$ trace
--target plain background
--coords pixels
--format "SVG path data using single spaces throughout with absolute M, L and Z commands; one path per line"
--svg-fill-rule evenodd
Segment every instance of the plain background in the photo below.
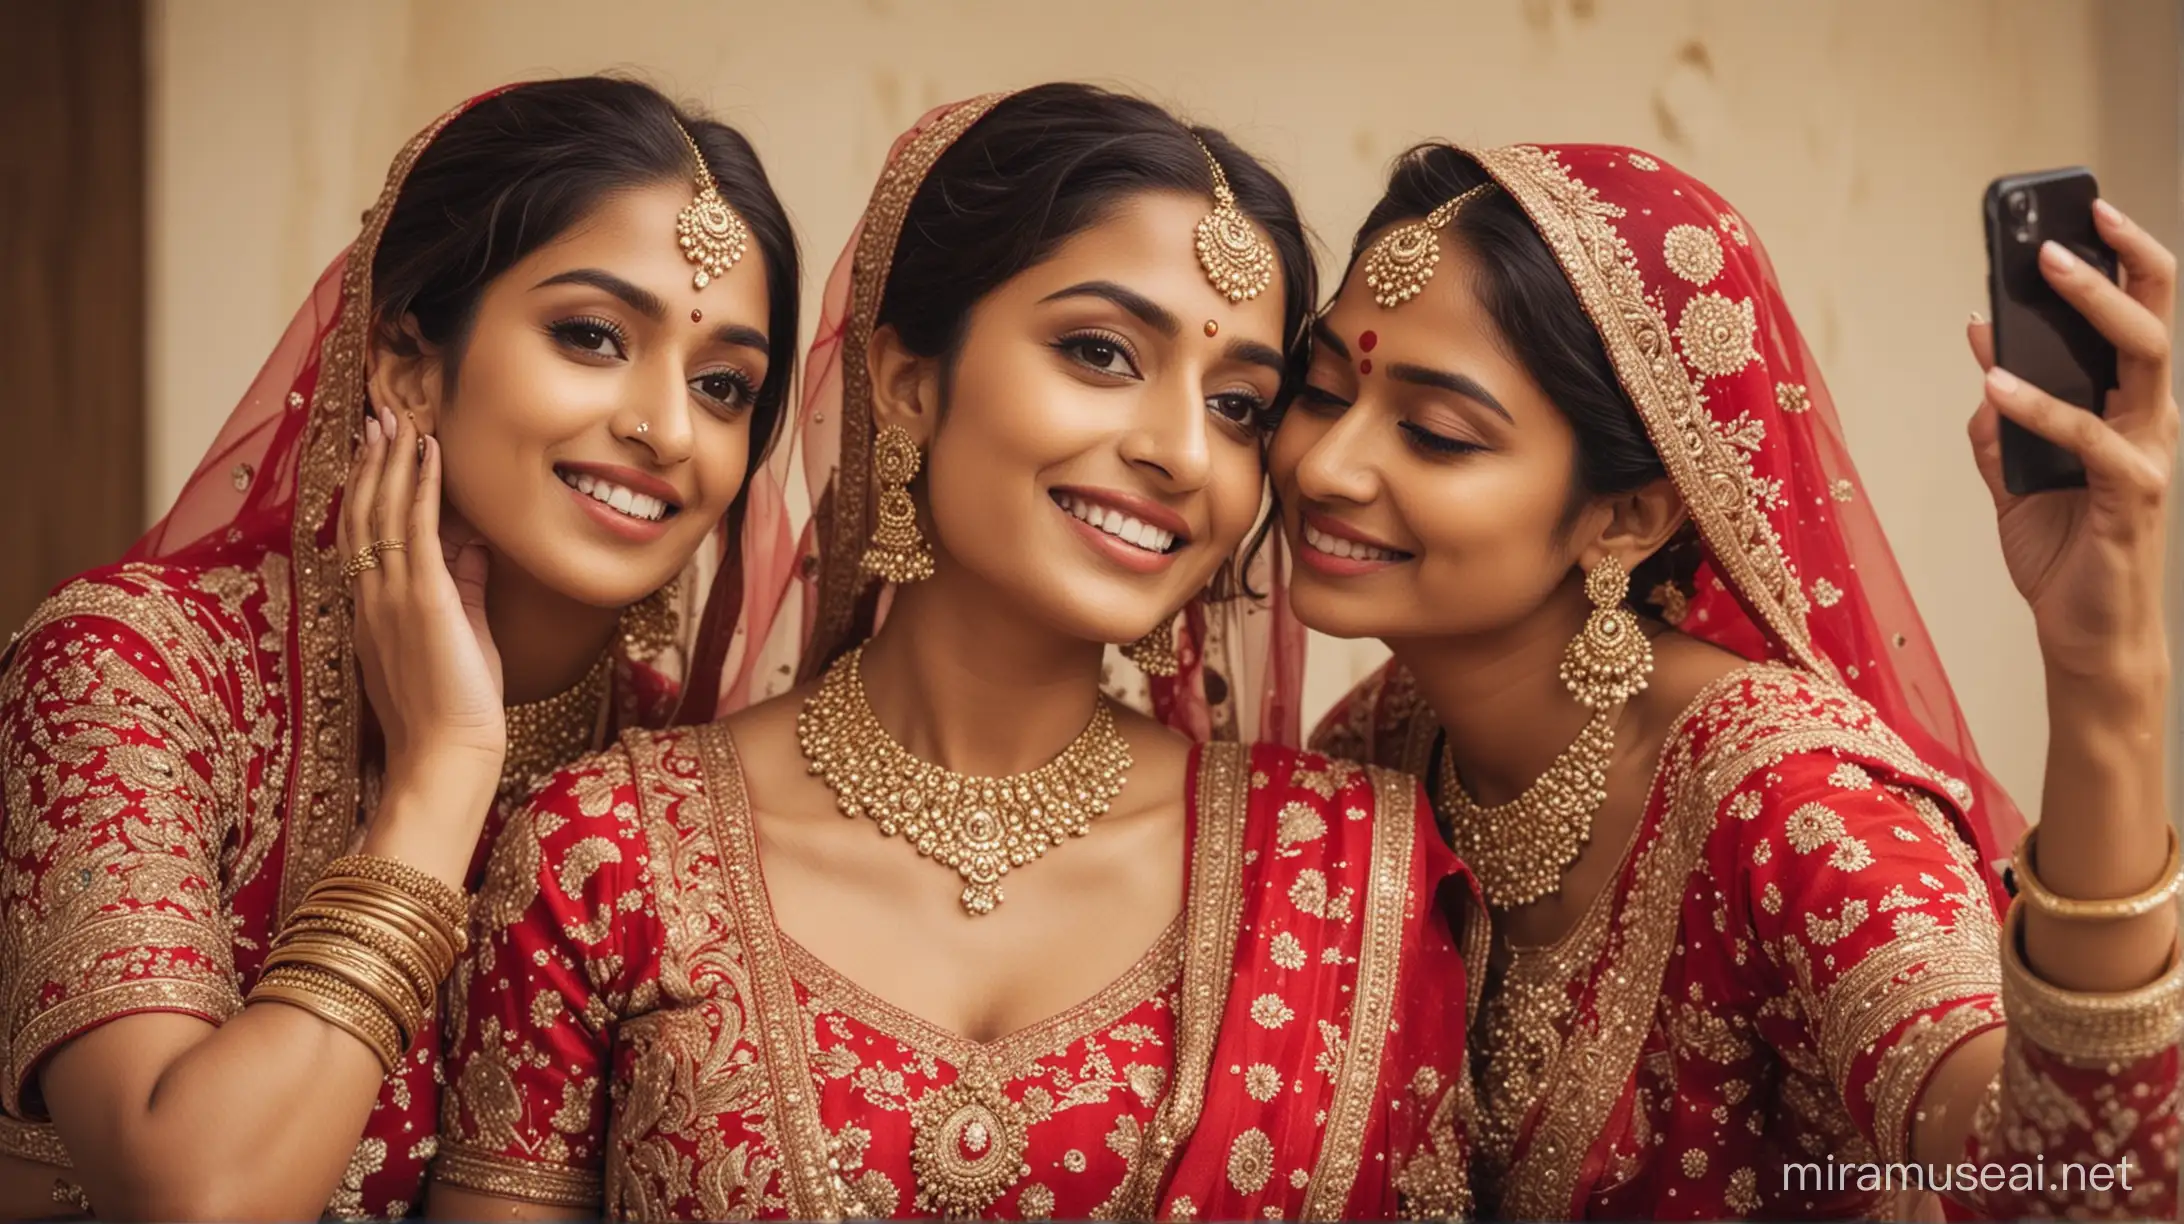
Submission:
M 2175 246 L 2179 231 L 2178 0 L 1811 0 L 1795 5 L 1696 0 L 1404 0 L 1233 4 L 1116 0 L 1090 5 L 994 0 L 798 0 L 794 3 L 522 0 L 155 0 L 149 11 L 149 378 L 146 505 L 164 508 L 318 274 L 352 236 L 396 149 L 413 131 L 459 100 L 504 81 L 613 69 L 629 71 L 743 129 L 759 150 L 804 240 L 809 303 L 863 205 L 889 142 L 928 106 L 986 90 L 1071 77 L 1138 91 L 1225 130 L 1289 177 L 1332 277 L 1394 154 L 1426 137 L 1482 142 L 1589 140 L 1641 145 L 1707 180 L 1732 201 L 1766 242 L 1835 397 L 1854 453 L 1989 765 L 2029 812 L 2037 812 L 2045 733 L 2042 681 L 2028 615 L 2003 572 L 1990 508 L 1962 436 L 1979 384 L 1961 337 L 1968 312 L 1985 307 L 1979 193 L 1996 174 L 2081 162 L 2095 168 L 2109 197 Z M 1377 644 L 1313 640 L 1306 710 L 1312 717 L 1382 657 Z

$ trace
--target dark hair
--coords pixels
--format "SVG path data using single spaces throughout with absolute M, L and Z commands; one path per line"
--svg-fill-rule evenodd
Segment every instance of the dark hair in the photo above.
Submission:
M 1507 348 L 1571 425 L 1577 439 L 1574 484 L 1565 527 L 1587 497 L 1629 493 L 1667 475 L 1665 468 L 1593 324 L 1556 259 L 1519 204 L 1504 190 L 1494 189 L 1467 203 L 1448 230 L 1451 237 L 1477 256 L 1476 293 Z M 1360 258 L 1371 236 L 1399 221 L 1422 217 L 1462 192 L 1492 180 L 1474 159 L 1447 145 L 1423 144 L 1399 157 L 1384 193 L 1356 234 L 1351 259 Z M 1701 555 L 1696 531 L 1688 522 L 1671 541 L 1635 568 L 1631 581 L 1634 598 L 1653 605 L 1652 592 L 1665 581 L 1688 592 Z
M 720 191 L 746 222 L 765 273 L 769 300 L 767 376 L 755 396 L 752 432 L 756 457 L 772 444 L 794 376 L 799 312 L 800 265 L 794 233 L 752 147 L 734 128 L 682 111 L 656 90 L 637 81 L 591 75 L 519 85 L 479 102 L 447 124 L 411 169 L 392 208 L 373 261 L 374 313 L 379 340 L 403 352 L 409 341 L 395 324 L 410 315 L 425 340 L 446 350 L 446 375 L 452 385 L 483 289 L 520 260 L 570 229 L 613 192 L 693 177 L 690 152 L 677 124 L 697 142 Z
M 1270 238 L 1279 266 L 1284 345 L 1288 360 L 1278 393 L 1264 420 L 1270 426 L 1301 384 L 1308 356 L 1305 328 L 1318 299 L 1315 263 L 1290 191 L 1269 169 L 1214 128 L 1189 126 L 1152 102 L 1078 83 L 1052 83 L 1024 90 L 999 102 L 936 160 L 907 209 L 875 325 L 893 327 L 907 349 L 923 357 L 954 358 L 973 309 L 989 292 L 1048 257 L 1073 235 L 1102 222 L 1115 206 L 1136 193 L 1168 190 L 1212 196 L 1214 185 L 1206 150 L 1219 161 L 1240 209 Z M 1219 599 L 1241 583 L 1225 566 L 1212 591 Z M 1272 521 L 1261 523 L 1253 547 Z

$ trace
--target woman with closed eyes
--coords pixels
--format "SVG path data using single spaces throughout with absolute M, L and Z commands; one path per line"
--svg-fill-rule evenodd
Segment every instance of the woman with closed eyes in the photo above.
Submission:
M 1293 635 L 1245 594 L 1236 558 L 1262 514 L 1264 424 L 1292 391 L 1314 275 L 1288 191 L 1217 131 L 1188 127 L 1152 104 L 1079 85 L 1049 85 L 938 109 L 899 141 L 826 297 L 804 421 L 820 514 L 806 587 L 804 685 L 703 729 L 637 735 L 547 783 L 495 853 L 475 944 L 432 1210 L 453 1217 L 1361 1218 L 1462 1212 L 1467 1200 L 1460 1127 L 1463 975 L 1438 906 L 1469 893 L 1406 778 L 1241 739 L 1294 735 Z M 1101 696 L 1103 652 L 1121 643 L 1153 678 L 1154 720 Z
M 123 560 L 62 585 L 20 633 L 0 678 L 5 928 L 0 934 L 6 1214 L 198 1219 L 401 1216 L 417 1205 L 435 1148 L 440 1076 L 435 1002 L 463 938 L 474 857 L 534 781 L 625 727 L 712 716 L 749 687 L 722 674 L 739 616 L 746 516 L 755 558 L 778 527 L 778 489 L 745 476 L 766 450 L 792 379 L 798 274 L 794 237 L 751 148 L 735 130 L 681 111 L 646 85 L 597 77 L 517 85 L 474 100 L 430 126 L 399 155 L 355 245 L 326 273 L 172 509 Z

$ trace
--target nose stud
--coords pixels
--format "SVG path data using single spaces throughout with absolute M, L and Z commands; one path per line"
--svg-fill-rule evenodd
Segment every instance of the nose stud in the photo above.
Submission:
M 649 432 L 649 422 L 640 422 L 637 427 L 636 432 L 641 435 L 645 434 Z

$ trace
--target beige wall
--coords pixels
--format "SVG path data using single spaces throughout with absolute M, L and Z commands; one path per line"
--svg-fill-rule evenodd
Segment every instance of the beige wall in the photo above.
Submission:
M 820 271 L 835 257 L 891 138 L 927 105 L 990 88 L 1068 76 L 1134 88 L 1224 128 L 1285 171 L 1326 244 L 1341 251 L 1393 153 L 1429 135 L 1480 141 L 1593 139 L 1646 145 L 1706 178 L 1732 199 L 1766 239 L 1842 410 L 1852 446 L 1989 761 L 2029 807 L 2036 803 L 2044 727 L 2029 619 L 2002 572 L 1988 502 L 1966 455 L 1961 426 L 1977 394 L 1960 329 L 1985 292 L 1976 203 L 1995 173 L 2091 160 L 2141 130 L 2137 115 L 2103 115 L 2139 95 L 2099 86 L 2105 54 L 2134 41 L 2094 0 L 1872 0 L 1754 5 L 1686 0 L 1206 4 L 1129 0 L 1086 6 L 999 0 L 577 3 L 564 0 L 155 0 L 151 504 L 163 507 L 315 275 L 348 237 L 399 141 L 453 101 L 510 78 L 627 68 L 741 126 L 759 147 Z M 2175 213 L 2174 0 L 2139 6 L 2162 19 L 2171 54 L 2164 170 L 2118 180 L 2122 205 Z M 1316 711 L 1377 656 L 1377 646 L 1315 641 L 1309 709 Z

